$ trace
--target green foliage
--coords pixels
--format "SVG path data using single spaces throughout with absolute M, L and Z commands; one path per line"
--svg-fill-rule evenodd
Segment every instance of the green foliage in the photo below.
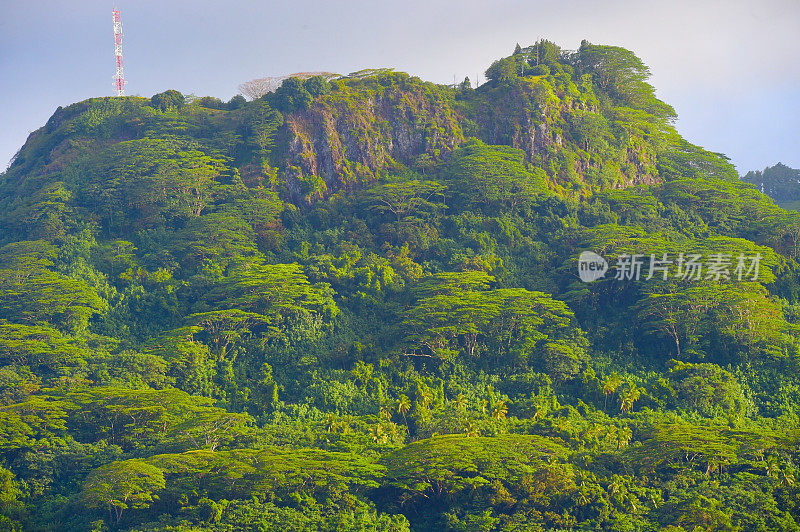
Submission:
M 168 110 L 178 109 L 184 105 L 185 99 L 183 94 L 175 90 L 168 90 L 164 92 L 156 94 L 150 99 L 151 106 L 162 111 L 170 111 Z
M 147 508 L 157 497 L 157 492 L 165 487 L 164 475 L 161 470 L 141 460 L 131 460 L 124 462 L 116 462 L 103 466 L 92 473 L 87 480 L 82 493 L 82 497 L 88 507 L 106 507 L 116 516 L 116 522 L 120 521 L 123 510 L 130 508 L 134 509 Z
M 314 98 L 330 92 L 331 88 L 330 84 L 324 76 L 317 75 L 309 78 L 304 81 L 303 86 Z
M 582 72 L 591 73 L 599 87 L 607 91 L 612 98 L 620 101 L 631 107 L 645 110 L 661 118 L 674 118 L 675 114 L 672 108 L 658 101 L 655 97 L 653 88 L 646 83 L 650 73 L 649 68 L 633 53 L 623 48 L 610 46 L 593 45 L 584 40 L 581 44 L 577 54 L 577 63 Z
M 800 199 L 800 170 L 790 168 L 785 165 L 779 163 L 774 166 L 765 168 L 763 171 L 751 171 L 743 176 L 743 180 L 754 185 L 763 193 L 767 195 L 779 203 L 791 202 Z
M 738 416 L 746 413 L 747 400 L 740 385 L 732 374 L 716 365 L 707 363 L 699 364 L 682 363 L 676 361 L 668 373 L 669 379 L 673 382 L 676 398 L 683 408 L 696 410 L 706 416 L 713 417 L 718 414 L 733 416 Z
M 280 87 L 275 91 L 275 99 L 277 107 L 281 112 L 288 113 L 298 110 L 305 109 L 313 100 L 314 95 L 306 88 L 306 83 L 301 78 L 291 77 L 284 80 Z M 311 85 L 312 90 L 321 91 L 323 86 L 316 82 L 312 82 Z
M 493 62 L 491 66 L 485 71 L 486 78 L 491 81 L 506 82 L 517 79 L 519 74 L 520 65 L 517 59 L 513 55 L 512 57 L 506 58 Z
M 0 249 L 0 310 L 7 319 L 25 323 L 45 322 L 70 332 L 79 332 L 85 330 L 91 317 L 107 309 L 107 302 L 88 284 L 82 279 L 68 276 L 53 270 L 56 249 L 44 241 L 12 243 Z
M 582 362 L 586 360 L 580 331 L 570 331 L 571 313 L 566 305 L 542 293 L 518 289 L 477 290 L 466 288 L 471 285 L 482 288 L 494 279 L 481 272 L 473 272 L 461 279 L 453 275 L 439 274 L 433 276 L 434 282 L 423 288 L 416 305 L 408 309 L 404 323 L 408 331 L 407 342 L 421 354 L 449 358 L 461 348 L 468 359 L 480 356 L 493 357 L 496 363 L 502 360 L 508 364 L 524 364 L 529 361 L 540 364 L 548 373 L 560 380 L 573 376 L 580 371 Z
M 277 131 L 283 123 L 283 117 L 280 112 L 276 111 L 264 99 L 259 99 L 248 106 L 245 111 L 247 135 L 250 142 L 262 157 L 267 157 L 275 147 L 276 137 Z
M 0 181 L 0 530 L 657 530 L 798 530 L 800 411 L 800 214 L 783 210 L 758 190 L 789 194 L 791 175 L 780 167 L 740 180 L 727 158 L 686 142 L 673 127 L 673 109 L 656 98 L 646 65 L 627 49 L 585 43 L 574 53 L 543 39 L 491 64 L 481 87 L 436 85 L 390 69 L 370 69 L 339 77 L 288 78 L 278 90 L 255 101 L 188 98 L 172 90 L 146 98 L 96 98 L 61 108 L 26 143 Z M 760 256 L 758 278 L 705 274 L 681 280 L 649 267 L 665 253 L 727 258 Z M 584 249 L 614 260 L 625 254 L 641 256 L 643 278 L 578 282 L 576 261 Z
M 548 439 L 535 436 L 507 435 L 490 438 L 480 437 L 442 436 L 416 442 L 386 456 L 387 475 L 392 487 L 400 490 L 399 499 L 401 504 L 419 508 L 429 504 L 436 506 L 444 501 L 451 501 L 452 506 L 469 506 L 471 515 L 494 511 L 505 513 L 532 512 L 554 526 L 560 522 L 554 511 L 562 506 L 563 502 L 577 492 L 573 469 L 563 462 L 569 452 L 566 448 Z
M 452 166 L 448 170 L 453 183 L 452 188 L 462 197 L 462 201 L 467 205 L 482 206 L 488 209 L 508 208 L 513 212 L 515 208 L 528 206 L 546 192 L 546 177 L 543 172 L 529 169 L 524 162 L 524 152 L 506 147 L 489 146 L 477 140 L 468 142 L 453 153 L 451 161 Z

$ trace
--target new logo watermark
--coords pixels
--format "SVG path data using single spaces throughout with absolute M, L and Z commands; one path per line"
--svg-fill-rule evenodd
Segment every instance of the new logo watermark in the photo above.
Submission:
M 601 256 L 591 251 L 583 251 L 580 255 L 578 261 L 578 266 L 580 279 L 584 282 L 592 282 L 604 277 L 609 268 L 608 262 Z
M 615 264 L 610 267 L 608 261 L 600 255 L 591 251 L 583 251 L 578 258 L 578 273 L 581 281 L 589 283 L 603 278 L 609 270 L 614 270 L 614 280 L 648 280 L 655 277 L 663 280 L 676 279 L 692 281 L 709 280 L 720 282 L 733 280 L 742 281 L 757 281 L 759 276 L 760 262 L 762 257 L 760 253 L 752 255 L 724 253 L 701 254 L 697 253 L 627 254 L 617 255 Z

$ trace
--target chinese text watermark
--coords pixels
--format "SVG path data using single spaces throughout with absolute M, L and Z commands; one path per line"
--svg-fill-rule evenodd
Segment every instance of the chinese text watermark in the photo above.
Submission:
M 654 278 L 663 280 L 672 279 L 691 281 L 709 280 L 718 282 L 735 280 L 740 281 L 758 281 L 761 258 L 761 253 L 750 255 L 717 252 L 708 254 L 691 253 L 631 254 L 620 254 L 616 259 L 616 263 L 611 267 L 605 258 L 591 251 L 585 251 L 580 254 L 578 261 L 578 271 L 580 279 L 584 282 L 591 282 L 604 277 L 609 270 L 614 274 L 613 278 L 617 280 L 649 280 Z

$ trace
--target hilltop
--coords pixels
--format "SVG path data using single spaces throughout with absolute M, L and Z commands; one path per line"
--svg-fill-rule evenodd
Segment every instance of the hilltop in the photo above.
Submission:
M 173 89 L 148 97 L 95 98 L 60 108 L 23 145 L 0 182 L 0 525 L 19 530 L 505 530 L 798 529 L 800 493 L 796 484 L 800 406 L 800 213 L 783 210 L 751 184 L 741 180 L 726 157 L 686 142 L 674 128 L 675 110 L 657 98 L 646 66 L 631 50 L 583 42 L 575 52 L 542 40 L 488 66 L 485 85 L 440 86 L 387 68 L 340 77 L 291 78 L 258 99 L 187 98 Z M 578 254 L 587 249 L 611 259 L 638 254 L 645 276 L 582 283 L 578 276 Z M 683 255 L 717 257 L 716 273 L 674 279 L 647 269 L 652 258 Z M 739 257 L 759 257 L 757 275 L 735 276 Z

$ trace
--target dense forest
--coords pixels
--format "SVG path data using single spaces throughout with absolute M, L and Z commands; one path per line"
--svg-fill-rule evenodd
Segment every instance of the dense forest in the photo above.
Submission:
M 60 108 L 29 138 L 0 179 L 0 528 L 7 530 L 237 531 L 242 530 L 800 530 L 800 487 L 797 483 L 800 435 L 800 213 L 781 209 L 755 186 L 740 179 L 728 159 L 685 141 L 674 128 L 674 109 L 657 98 L 646 65 L 629 50 L 584 42 L 573 52 L 543 40 L 492 63 L 485 84 L 436 85 L 386 68 L 335 78 L 288 78 L 279 89 L 255 100 L 186 97 L 173 89 L 151 97 L 95 98 Z M 689 280 L 658 275 L 580 282 L 577 256 L 587 249 L 608 257 L 689 253 L 760 257 L 758 278 L 704 275 Z

